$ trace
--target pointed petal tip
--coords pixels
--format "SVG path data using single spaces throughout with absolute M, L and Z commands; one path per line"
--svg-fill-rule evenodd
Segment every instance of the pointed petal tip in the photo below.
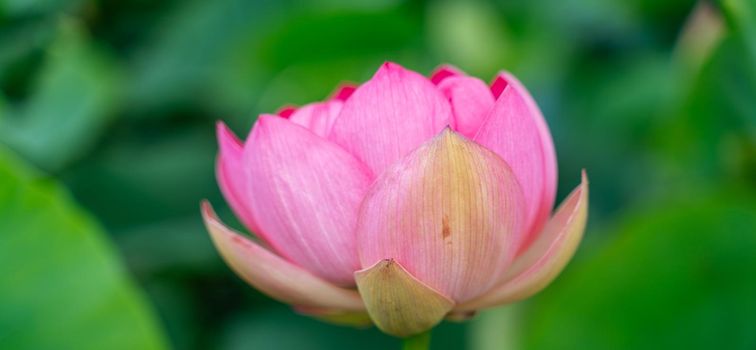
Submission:
M 405 337 L 417 334 L 432 328 L 440 322 L 454 306 L 454 301 L 429 287 L 407 272 L 402 265 L 393 259 L 378 260 L 373 266 L 355 272 L 358 290 L 363 299 L 369 315 L 378 328 L 388 334 L 399 337 Z
M 215 121 L 216 129 L 217 133 L 221 133 L 223 129 L 228 129 L 225 123 L 221 120 L 217 120 Z
M 275 114 L 285 119 L 290 117 L 297 109 L 297 107 L 293 105 L 286 105 L 282 107 L 281 107 Z
M 230 151 L 230 147 L 241 148 L 243 143 L 233 131 L 222 121 L 218 120 L 216 123 L 216 135 L 219 146 L 222 152 Z
M 213 208 L 211 204 L 208 199 L 203 199 L 200 203 L 200 208 L 202 216 L 204 223 L 208 226 L 208 230 L 211 236 L 216 243 L 220 235 L 225 235 L 232 236 L 232 232 L 221 222 Z
M 426 77 L 392 62 L 385 62 L 370 80 L 361 85 L 344 104 L 329 133 L 329 139 L 354 155 L 371 169 L 373 173 L 378 174 L 435 135 L 448 124 L 452 113 L 448 101 L 438 89 Z
M 495 76 L 490 85 L 491 91 L 495 98 L 498 98 L 502 93 L 510 84 L 515 78 L 513 74 L 506 70 L 502 70 Z
M 586 184 L 586 186 L 589 182 L 589 180 L 588 178 L 586 169 L 583 168 L 581 171 L 581 182 Z
M 449 145 L 462 142 L 472 142 L 466 137 L 462 134 L 455 130 L 449 125 L 447 125 L 429 142 L 436 143 L 441 142 L 445 145 Z
M 218 219 L 208 200 L 202 200 L 200 205 L 204 222 L 213 242 L 226 263 L 243 279 L 248 283 L 271 297 L 285 303 L 316 308 L 333 309 L 348 311 L 364 311 L 364 306 L 357 292 L 353 290 L 339 287 L 316 276 L 303 268 L 293 264 L 226 226 Z
M 454 66 L 450 64 L 443 64 L 434 69 L 430 76 L 430 81 L 437 85 L 442 81 L 447 78 L 452 76 L 465 75 L 461 70 Z
M 384 61 L 379 70 L 381 69 L 385 69 L 389 70 L 394 69 L 403 69 L 403 67 L 397 63 L 390 61 Z
M 229 229 L 225 227 L 225 225 L 221 223 L 208 199 L 204 199 L 200 203 L 200 208 L 203 220 L 213 241 L 218 249 L 221 250 L 221 242 L 224 238 L 220 236 L 227 236 L 232 238 L 233 235 Z
M 342 83 L 331 95 L 331 99 L 346 101 L 354 92 L 357 89 L 358 85 L 353 83 Z
M 387 75 L 392 75 L 397 74 L 401 76 L 408 73 L 413 73 L 421 76 L 426 79 L 428 79 L 413 70 L 409 69 L 398 63 L 390 61 L 385 61 L 379 68 L 376 72 L 373 78 L 382 76 Z
M 266 123 L 285 120 L 285 118 L 281 118 L 280 116 L 271 114 L 264 113 L 259 115 L 257 119 L 257 123 Z
M 453 136 L 461 137 L 461 135 L 459 135 L 454 131 L 450 125 L 447 125 L 441 130 L 437 136 L 438 137 L 455 137 Z
M 251 133 L 251 137 L 258 137 L 262 135 L 266 135 L 271 127 L 272 124 L 281 123 L 290 123 L 289 120 L 276 115 L 268 114 L 260 114 L 257 119 Z
M 203 218 L 207 218 L 209 213 L 212 213 L 212 208 L 208 200 L 203 198 L 200 202 L 200 210 L 203 217 Z

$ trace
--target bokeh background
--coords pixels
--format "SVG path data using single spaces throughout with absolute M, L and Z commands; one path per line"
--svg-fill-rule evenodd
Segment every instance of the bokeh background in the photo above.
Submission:
M 425 73 L 446 61 L 487 80 L 502 68 L 516 73 L 536 97 L 551 127 L 559 159 L 559 199 L 578 183 L 580 168 L 586 168 L 591 179 L 590 227 L 574 260 L 550 288 L 524 303 L 482 312 L 469 323 L 444 323 L 434 331 L 433 349 L 756 349 L 756 3 L 751 0 L 695 1 L 675 0 L 383 1 L 95 0 L 1 0 L 0 13 L 0 349 L 391 349 L 400 342 L 373 329 L 349 329 L 306 318 L 248 287 L 223 264 L 202 227 L 198 201 L 209 197 L 225 220 L 238 226 L 218 192 L 213 167 L 216 150 L 214 121 L 222 120 L 244 136 L 260 113 L 324 98 L 342 81 L 364 82 L 385 59 Z

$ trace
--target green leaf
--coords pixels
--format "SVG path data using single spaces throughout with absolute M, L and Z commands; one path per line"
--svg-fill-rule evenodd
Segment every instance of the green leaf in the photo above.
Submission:
M 76 206 L 61 187 L 28 169 L 5 150 L 0 147 L 0 301 L 0 348 L 7 349 L 164 349 L 166 344 L 152 313 L 126 274 L 98 226 Z
M 49 170 L 57 170 L 78 156 L 92 144 L 108 120 L 116 101 L 118 76 L 112 63 L 103 55 L 90 45 L 82 30 L 76 22 L 64 21 L 60 26 L 58 36 L 48 50 L 45 63 L 39 74 L 39 78 L 33 86 L 31 96 L 19 106 L 0 115 L 0 140 L 39 166 Z
M 748 0 L 722 0 L 722 8 L 729 21 L 732 28 L 736 31 L 740 32 L 750 55 L 750 64 L 756 63 L 756 3 Z
M 113 135 L 91 156 L 66 174 L 66 182 L 82 204 L 88 208 L 115 234 L 124 227 L 129 229 L 145 224 L 153 224 L 172 218 L 192 216 L 196 219 L 199 199 L 206 198 L 221 200 L 214 174 L 214 159 L 216 155 L 216 143 L 212 123 L 193 123 L 186 121 L 180 127 L 155 124 L 146 127 L 130 129 L 124 126 L 121 130 L 129 131 Z M 202 233 L 202 237 L 207 238 L 206 231 L 199 224 L 196 229 Z
M 525 319 L 525 348 L 536 349 L 756 349 L 756 299 L 756 280 L 752 277 L 756 268 L 756 204 L 752 193 L 726 194 L 680 198 L 661 203 L 640 213 L 626 217 L 614 238 L 580 257 L 554 284 L 534 299 Z
M 413 46 L 420 42 L 423 32 L 421 22 L 415 17 L 407 6 L 393 6 L 372 11 L 345 8 L 337 9 L 325 9 L 316 5 L 317 9 L 298 9 L 290 14 L 243 36 L 231 49 L 214 80 L 213 100 L 235 108 L 239 112 L 226 114 L 247 114 L 249 110 L 273 111 L 285 104 L 301 104 L 322 99 L 340 83 L 346 81 L 360 82 L 368 79 L 379 65 L 386 60 L 396 60 L 413 68 L 423 70 L 413 64 L 428 56 Z
M 5 15 L 10 17 L 46 14 L 54 14 L 57 12 L 68 9 L 74 8 L 82 2 L 81 0 L 2 0 L 0 3 L 0 14 Z
M 655 138 L 660 146 L 659 151 L 664 156 L 663 163 L 669 170 L 668 177 L 685 180 L 676 184 L 683 189 L 709 181 L 719 181 L 753 183 L 754 175 L 756 171 L 756 159 L 752 156 L 756 149 L 756 96 L 756 64 L 750 63 L 746 44 L 741 32 L 733 32 L 723 39 L 719 46 L 703 66 L 699 74 L 690 86 L 690 90 L 676 114 L 662 122 L 655 131 Z
M 208 86 L 222 68 L 230 47 L 250 33 L 258 32 L 260 18 L 268 14 L 268 8 L 272 6 L 266 1 L 217 0 L 219 1 L 188 1 L 177 3 L 175 9 L 162 20 L 158 22 L 157 29 L 128 68 L 131 72 L 126 93 L 127 103 L 139 112 L 133 114 L 134 117 L 157 116 L 161 114 L 145 113 L 154 109 L 162 111 L 166 108 L 188 103 L 210 103 L 206 93 L 214 87 Z

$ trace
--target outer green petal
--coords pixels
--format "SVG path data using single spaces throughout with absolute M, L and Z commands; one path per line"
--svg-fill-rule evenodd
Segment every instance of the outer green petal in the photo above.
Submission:
M 376 326 L 384 332 L 399 337 L 405 337 L 420 333 L 433 327 L 440 322 L 453 307 L 454 302 L 432 289 L 413 277 L 397 262 L 392 259 L 385 259 L 366 269 L 360 270 L 355 273 L 358 288 L 369 314 Z

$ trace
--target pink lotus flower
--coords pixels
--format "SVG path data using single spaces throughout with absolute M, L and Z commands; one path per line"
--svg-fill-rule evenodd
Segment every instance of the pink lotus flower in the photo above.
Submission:
M 301 312 L 333 320 L 367 316 L 384 332 L 398 336 L 409 336 L 429 329 L 445 318 L 464 318 L 479 309 L 522 300 L 543 289 L 562 270 L 578 246 L 587 219 L 588 191 L 586 176 L 552 216 L 557 181 L 556 160 L 550 132 L 533 98 L 516 78 L 505 72 L 498 75 L 490 87 L 477 78 L 470 77 L 451 67 L 441 67 L 430 79 L 388 62 L 363 86 L 341 88 L 332 99 L 259 117 L 245 143 L 240 142 L 222 123 L 217 126 L 220 151 L 216 172 L 223 194 L 237 215 L 258 240 L 252 240 L 222 225 L 206 202 L 201 209 L 211 237 L 227 263 L 250 284 L 274 298 L 293 305 Z

